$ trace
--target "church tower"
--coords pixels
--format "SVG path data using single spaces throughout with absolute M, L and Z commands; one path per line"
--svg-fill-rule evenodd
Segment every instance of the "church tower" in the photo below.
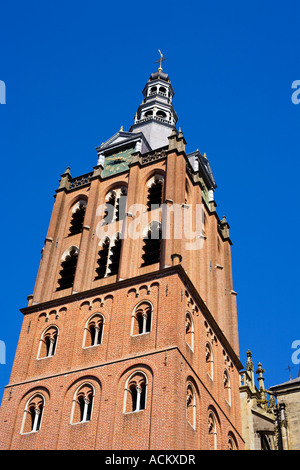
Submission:
M 128 131 L 121 129 L 97 148 L 96 166 L 88 173 L 73 178 L 69 167 L 61 176 L 33 292 L 28 298 L 28 305 L 21 310 L 24 318 L 9 384 L 5 387 L 0 416 L 0 440 L 2 449 L 63 449 L 150 450 L 242 449 L 239 391 L 239 371 L 242 367 L 239 360 L 236 294 L 233 289 L 231 263 L 231 243 L 227 219 L 218 217 L 214 197 L 216 185 L 208 159 L 198 151 L 186 154 L 186 144 L 182 131 L 175 128 L 178 118 L 173 105 L 174 92 L 168 74 L 162 71 L 162 54 L 158 71 L 151 74 L 143 92 L 144 98 Z

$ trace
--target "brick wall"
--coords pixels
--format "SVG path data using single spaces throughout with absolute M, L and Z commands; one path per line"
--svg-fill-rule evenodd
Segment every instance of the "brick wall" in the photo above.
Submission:
M 113 292 L 107 287 L 101 296 L 74 300 L 55 308 L 51 306 L 42 310 L 36 306 L 27 307 L 9 387 L 5 389 L 2 406 L 2 433 L 1 440 L 3 448 L 56 448 L 141 449 L 208 448 L 207 416 L 209 407 L 213 407 L 220 420 L 220 431 L 218 435 L 218 447 L 226 449 L 228 432 L 232 431 L 241 447 L 239 410 L 238 373 L 236 359 L 231 350 L 224 347 L 225 341 L 204 314 L 178 274 L 167 270 L 160 278 L 124 286 Z M 125 381 L 133 370 L 143 370 L 148 378 L 146 410 L 127 414 L 123 411 Z M 76 388 L 85 381 L 93 384 L 95 391 L 92 420 L 88 423 L 70 424 L 72 401 Z M 22 419 L 27 399 L 39 390 L 45 397 L 45 406 L 41 428 L 38 433 L 21 434 Z M 152 328 L 148 334 L 131 336 L 132 311 L 140 301 L 150 301 L 153 306 Z M 96 312 L 104 315 L 103 339 L 101 345 L 83 348 L 84 329 L 88 319 Z M 57 325 L 59 333 L 55 356 L 38 359 L 37 355 L 42 334 L 50 325 Z M 186 387 L 189 379 L 195 386 L 197 407 L 196 430 L 186 421 Z M 193 317 L 195 334 L 194 351 L 187 345 L 185 335 L 185 311 L 190 311 Z M 212 341 L 214 352 L 214 375 L 213 380 L 206 374 L 205 361 L 205 341 Z M 223 373 L 225 368 L 230 372 L 232 395 L 231 407 L 225 400 L 223 384 Z

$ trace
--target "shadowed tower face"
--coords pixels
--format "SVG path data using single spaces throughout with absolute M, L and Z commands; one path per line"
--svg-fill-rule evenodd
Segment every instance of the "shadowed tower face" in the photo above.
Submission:
M 239 396 L 239 362 L 236 298 L 232 283 L 231 260 L 231 243 L 227 219 L 218 216 L 214 199 L 216 185 L 207 156 L 198 150 L 188 153 L 182 131 L 176 129 L 177 116 L 173 106 L 174 93 L 169 76 L 162 69 L 163 57 L 161 53 L 157 72 L 152 73 L 143 90 L 143 100 L 128 132 L 121 129 L 96 148 L 98 157 L 86 174 L 72 178 L 70 167 L 61 175 L 33 292 L 28 298 L 28 305 L 21 310 L 24 318 L 9 384 L 5 388 L 1 410 L 0 443 L 6 449 L 222 449 L 230 447 L 242 448 Z M 193 240 L 188 237 L 183 229 L 187 220 L 192 220 Z

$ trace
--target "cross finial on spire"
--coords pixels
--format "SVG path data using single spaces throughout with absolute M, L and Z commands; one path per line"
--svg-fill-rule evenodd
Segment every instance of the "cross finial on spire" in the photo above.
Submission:
M 163 70 L 162 67 L 162 62 L 168 58 L 164 58 L 162 52 L 159 50 L 158 50 L 160 55 L 160 59 L 155 62 L 155 63 L 159 63 L 160 64 L 158 70 L 158 71 L 162 71 Z

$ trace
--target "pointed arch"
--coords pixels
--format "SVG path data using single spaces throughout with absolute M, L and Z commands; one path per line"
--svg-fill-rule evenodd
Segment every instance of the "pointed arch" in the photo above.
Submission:
M 116 275 L 118 274 L 119 266 L 120 262 L 121 250 L 122 240 L 121 235 L 118 231 L 112 238 L 110 242 L 109 253 L 107 269 L 107 276 Z
M 106 274 L 108 261 L 109 249 L 110 245 L 110 241 L 109 237 L 106 237 L 99 243 L 100 249 L 98 252 L 98 254 L 96 272 L 95 280 L 104 278 Z
M 190 312 L 186 312 L 185 321 L 185 336 L 186 342 L 192 351 L 194 351 L 194 333 L 195 335 L 194 328 L 194 322 L 192 316 Z
M 56 352 L 57 345 L 58 339 L 58 333 L 59 331 L 57 326 L 55 325 L 50 325 L 49 327 L 44 330 L 41 336 L 39 344 L 38 355 L 37 354 L 38 359 L 40 359 L 48 357 L 53 357 Z
M 205 355 L 206 371 L 209 377 L 213 380 L 214 376 L 214 361 L 213 350 L 211 345 L 208 341 L 205 346 Z
M 100 249 L 98 252 L 98 256 L 97 263 L 95 280 L 101 279 L 110 276 L 118 274 L 119 267 L 121 254 L 122 240 L 121 235 L 118 231 L 112 238 L 106 237 L 99 243 Z
M 127 186 L 120 186 L 122 187 L 112 189 L 106 194 L 105 198 L 106 204 L 105 202 L 104 223 L 105 225 L 110 223 L 119 221 L 124 219 L 126 211 L 127 191 Z
M 227 446 L 227 450 L 238 450 L 238 445 L 236 439 L 234 435 L 230 430 L 228 434 Z
M 143 334 L 148 333 L 151 331 L 152 324 L 153 306 L 151 302 L 147 300 L 143 300 L 138 303 L 135 307 L 133 311 L 132 318 L 131 331 L 131 335 L 134 336 Z
M 187 384 L 186 393 L 186 416 L 187 420 L 194 430 L 196 428 L 197 406 L 196 395 L 196 391 L 194 386 L 192 382 L 190 380 Z
M 103 314 L 99 313 L 95 313 L 90 316 L 86 323 L 84 331 L 83 346 L 84 348 L 101 345 L 103 337 L 104 322 L 104 318 Z
M 89 382 L 85 382 L 79 386 L 76 390 L 74 395 L 71 414 L 71 424 L 76 424 L 90 421 L 92 417 L 93 404 L 95 392 L 94 386 Z
M 160 174 L 156 174 L 150 178 L 147 182 L 148 191 L 147 196 L 147 207 L 148 211 L 150 211 L 157 208 L 161 206 L 163 198 L 164 177 Z
M 23 416 L 21 431 L 22 434 L 37 432 L 40 430 L 44 411 L 44 407 L 45 401 L 43 394 L 38 392 L 31 396 L 26 403 Z
M 136 370 L 129 376 L 127 380 L 125 385 L 124 398 L 124 413 L 140 412 L 146 408 L 147 394 L 148 379 L 146 374 L 142 371 Z
M 79 250 L 77 246 L 72 246 L 67 249 L 64 253 L 62 257 L 61 268 L 59 273 L 60 277 L 58 280 L 58 286 L 56 290 L 61 290 L 73 287 L 75 276 L 78 258 Z
M 69 236 L 77 234 L 82 232 L 83 230 L 84 219 L 86 210 L 87 203 L 86 199 L 81 198 L 73 205 L 72 210 L 72 214 L 70 222 L 69 231 Z
M 217 424 L 215 415 L 212 411 L 209 413 L 208 420 L 208 426 L 209 442 L 209 446 L 210 450 L 217 450 Z
M 231 383 L 229 374 L 227 369 L 225 369 L 224 372 L 223 376 L 223 380 L 224 392 L 225 398 L 228 404 L 231 405 Z

